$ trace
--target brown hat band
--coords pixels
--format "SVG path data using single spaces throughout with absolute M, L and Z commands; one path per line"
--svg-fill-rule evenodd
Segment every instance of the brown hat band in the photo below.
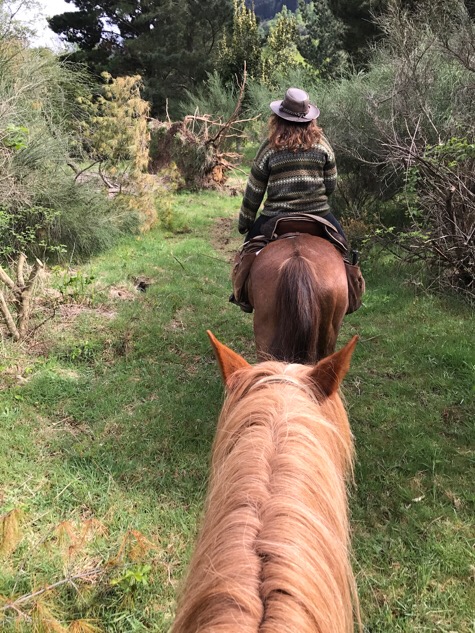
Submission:
M 309 106 L 305 112 L 296 112 L 292 110 L 285 108 L 282 104 L 279 108 L 279 110 L 291 115 L 296 116 L 294 117 L 304 118 L 306 117 L 310 109 Z

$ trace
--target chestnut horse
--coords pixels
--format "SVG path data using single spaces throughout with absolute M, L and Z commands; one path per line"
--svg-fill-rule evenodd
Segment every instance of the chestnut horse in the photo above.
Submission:
M 327 239 L 306 234 L 299 234 L 294 237 L 282 239 L 270 243 L 258 253 L 250 271 L 248 290 L 250 303 L 254 308 L 254 332 L 258 357 L 261 360 L 270 357 L 287 362 L 312 363 L 334 352 L 339 331 L 348 306 L 348 285 L 345 265 L 341 255 Z
M 202 526 L 179 601 L 172 633 L 350 633 L 361 628 L 355 582 L 351 568 L 346 483 L 352 471 L 353 443 L 347 416 L 338 392 L 339 386 L 348 369 L 357 338 L 353 338 L 343 349 L 313 366 L 291 365 L 271 360 L 252 367 L 240 356 L 219 342 L 208 331 L 226 384 L 227 395 L 219 420 L 213 447 L 210 479 Z

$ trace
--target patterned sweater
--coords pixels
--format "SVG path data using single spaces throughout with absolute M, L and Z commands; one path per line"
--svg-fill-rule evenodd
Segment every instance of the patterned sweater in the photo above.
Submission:
M 261 145 L 253 164 L 240 211 L 238 228 L 240 233 L 246 233 L 253 225 L 256 215 L 267 188 L 267 198 L 261 213 L 270 217 L 280 214 L 309 213 L 324 215 L 329 212 L 328 196 L 333 192 L 336 186 L 337 172 L 334 153 L 328 141 L 323 135 L 321 140 L 309 150 L 300 150 L 296 151 L 271 149 L 268 139 Z

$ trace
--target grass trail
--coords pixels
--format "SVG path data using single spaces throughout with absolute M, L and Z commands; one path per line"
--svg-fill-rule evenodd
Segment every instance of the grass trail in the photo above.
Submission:
M 0 420 L 0 514 L 3 518 L 0 576 L 0 621 L 5 631 L 76 630 L 99 630 L 111 632 L 166 631 L 173 615 L 175 591 L 192 546 L 205 489 L 209 452 L 222 399 L 220 377 L 205 332 L 206 328 L 253 362 L 252 318 L 228 303 L 230 259 L 241 239 L 234 226 L 239 199 L 212 194 L 189 194 L 176 198 L 173 232 L 156 231 L 126 241 L 73 274 L 55 271 L 55 284 L 74 298 L 25 350 L 3 345 Z M 396 263 L 379 258 L 362 262 L 368 287 L 364 308 L 346 319 L 339 341 L 344 343 L 356 332 L 362 337 L 344 387 L 357 446 L 356 487 L 351 494 L 355 564 L 367 631 L 373 633 L 440 631 L 474 633 L 474 451 L 474 317 L 463 304 L 426 295 L 419 284 L 408 283 Z M 36 597 L 33 592 L 68 578 L 75 579 Z M 148 286 L 145 293 L 134 289 L 140 279 Z M 16 610 L 4 606 L 16 600 Z

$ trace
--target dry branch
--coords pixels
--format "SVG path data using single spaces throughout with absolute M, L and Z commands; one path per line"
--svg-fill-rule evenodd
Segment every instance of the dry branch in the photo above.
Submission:
M 0 312 L 7 327 L 8 331 L 12 338 L 16 341 L 23 339 L 27 335 L 29 321 L 32 309 L 31 301 L 33 293 L 35 281 L 45 265 L 37 258 L 32 267 L 26 282 L 24 273 L 27 260 L 25 255 L 21 253 L 18 258 L 16 266 L 16 282 L 12 279 L 4 269 L 0 266 L 0 280 L 6 287 L 12 297 L 9 303 L 7 300 L 8 296 L 0 289 Z
M 18 330 L 14 319 L 9 309 L 2 291 L 0 291 L 0 311 L 2 314 L 5 322 L 7 326 L 8 330 L 12 337 L 16 341 L 20 339 L 20 335 Z
M 2 281 L 6 286 L 12 290 L 14 290 L 15 286 L 15 283 L 9 276 L 1 266 L 0 267 L 0 281 Z
M 244 63 L 244 67 L 243 78 L 241 83 L 237 102 L 234 110 L 231 116 L 227 122 L 211 141 L 213 144 L 217 144 L 220 138 L 237 120 L 238 115 L 241 109 L 244 96 L 245 88 L 247 77 L 246 63 Z
M 22 605 L 34 599 L 59 587 L 67 584 L 71 585 L 77 589 L 75 581 L 89 581 L 103 573 L 104 571 L 103 567 L 99 567 L 94 569 L 66 577 L 56 582 L 46 586 L 38 590 L 22 596 L 12 601 L 7 603 L 0 608 L 1 611 L 5 612 L 9 610 L 13 610 L 18 613 L 22 612 L 18 608 Z
M 156 172 L 174 163 L 183 178 L 186 188 L 195 189 L 220 188 L 225 182 L 229 171 L 235 168 L 241 158 L 240 154 L 229 150 L 230 140 L 243 137 L 242 125 L 257 118 L 238 118 L 243 103 L 246 80 L 246 71 L 239 87 L 239 93 L 232 113 L 226 121 L 208 114 L 196 111 L 177 122 L 165 121 L 152 121 L 151 128 L 156 140 L 155 158 L 151 161 L 150 170 Z

